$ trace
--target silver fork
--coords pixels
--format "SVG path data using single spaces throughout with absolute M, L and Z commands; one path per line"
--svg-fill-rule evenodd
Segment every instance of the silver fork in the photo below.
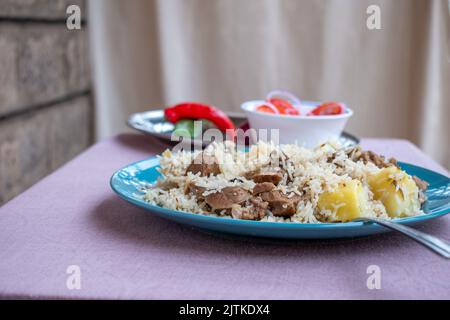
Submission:
M 372 223 L 376 223 L 385 227 L 399 232 L 409 237 L 419 243 L 423 245 L 432 251 L 445 258 L 450 259 L 450 243 L 446 241 L 425 233 L 404 225 L 399 224 L 391 221 L 371 218 L 358 218 L 352 221 L 358 222 L 357 221 Z

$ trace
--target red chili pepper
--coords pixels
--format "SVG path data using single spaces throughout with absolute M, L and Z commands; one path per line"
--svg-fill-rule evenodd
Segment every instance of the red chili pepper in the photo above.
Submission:
M 318 106 L 309 113 L 308 115 L 336 115 L 344 113 L 344 107 L 341 103 L 331 102 L 327 102 Z
M 233 130 L 233 137 L 234 135 L 235 127 L 233 123 L 227 115 L 222 111 L 215 107 L 208 105 L 199 103 L 191 102 L 186 103 L 181 103 L 171 107 L 165 109 L 164 112 L 166 119 L 170 122 L 175 123 L 182 119 L 205 119 L 210 121 L 215 124 L 218 129 L 224 132 L 228 130 Z

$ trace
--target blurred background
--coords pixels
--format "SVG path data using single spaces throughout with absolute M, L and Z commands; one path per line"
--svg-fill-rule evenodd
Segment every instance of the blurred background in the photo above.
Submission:
M 286 88 L 305 100 L 330 100 L 346 102 L 356 113 L 345 130 L 360 137 L 386 137 L 410 140 L 444 166 L 450 169 L 450 89 L 450 21 L 449 0 L 128 0 L 0 0 L 0 204 L 5 202 L 71 159 L 97 140 L 130 130 L 124 123 L 131 113 L 153 109 L 188 100 L 206 102 L 230 111 L 239 111 L 241 102 L 262 97 L 272 89 Z M 67 29 L 68 5 L 77 5 L 81 10 L 81 29 Z M 381 29 L 370 30 L 366 23 L 369 16 L 366 9 L 372 4 L 380 7 Z

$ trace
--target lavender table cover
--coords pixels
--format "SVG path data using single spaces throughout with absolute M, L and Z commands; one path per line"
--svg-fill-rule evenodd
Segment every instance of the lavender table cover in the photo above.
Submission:
M 393 233 L 364 238 L 321 241 L 291 241 L 256 239 L 209 233 L 161 219 L 122 200 L 112 192 L 109 186 L 109 178 L 114 171 L 131 162 L 140 160 L 162 151 L 166 146 L 154 139 L 138 135 L 125 134 L 100 142 L 19 196 L 0 208 L 0 298 L 23 298 L 216 299 L 318 299 L 383 299 L 450 298 L 450 262 L 435 255 L 409 239 Z M 446 174 L 445 170 L 408 141 L 387 139 L 363 139 L 363 147 Z M 450 241 L 450 215 L 431 222 L 420 229 Z M 369 265 L 378 266 L 381 273 L 381 289 L 369 289 L 367 284 Z M 73 264 L 79 268 L 80 290 L 66 284 Z

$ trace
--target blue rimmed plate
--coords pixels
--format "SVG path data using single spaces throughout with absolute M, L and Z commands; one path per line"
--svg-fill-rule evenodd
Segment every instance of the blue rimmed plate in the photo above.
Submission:
M 132 204 L 142 207 L 151 213 L 176 222 L 210 230 L 241 235 L 276 238 L 307 239 L 320 239 L 365 236 L 389 231 L 379 225 L 360 222 L 310 224 L 300 223 L 286 223 L 253 221 L 207 216 L 185 212 L 172 210 L 149 204 L 143 200 L 143 188 L 155 182 L 160 175 L 157 169 L 159 165 L 157 158 L 151 158 L 127 166 L 114 173 L 110 182 L 112 189 L 121 197 Z M 406 218 L 396 219 L 396 222 L 407 225 L 419 224 L 444 215 L 450 212 L 450 178 L 424 168 L 404 163 L 398 163 L 406 172 L 427 181 L 430 185 L 426 193 L 428 199 L 424 206 L 424 215 Z

